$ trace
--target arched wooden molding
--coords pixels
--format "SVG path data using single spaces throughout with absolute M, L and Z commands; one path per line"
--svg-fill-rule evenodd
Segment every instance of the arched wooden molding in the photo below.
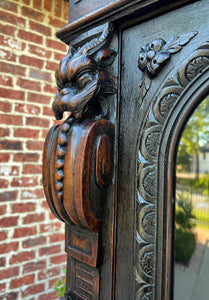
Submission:
M 173 196 L 175 181 L 174 177 L 175 171 L 175 154 L 176 148 L 182 128 L 194 109 L 209 91 L 209 43 L 208 41 L 195 50 L 192 54 L 182 65 L 178 70 L 173 72 L 171 76 L 167 79 L 149 108 L 139 135 L 138 146 L 136 205 L 136 260 L 135 276 L 136 282 L 135 289 L 136 299 L 171 299 L 172 266 L 173 210 Z

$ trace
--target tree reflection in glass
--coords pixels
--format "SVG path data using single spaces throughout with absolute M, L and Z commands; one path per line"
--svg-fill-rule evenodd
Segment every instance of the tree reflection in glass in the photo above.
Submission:
M 175 265 L 174 296 L 174 300 L 204 300 L 209 299 L 209 95 L 198 107 L 191 116 L 183 132 L 180 142 L 177 154 L 176 181 L 176 196 L 175 219 L 175 248 L 174 253 Z

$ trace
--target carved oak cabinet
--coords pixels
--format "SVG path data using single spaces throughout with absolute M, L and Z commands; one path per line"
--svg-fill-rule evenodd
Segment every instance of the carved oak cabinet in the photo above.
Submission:
M 176 151 L 181 133 L 188 118 L 209 91 L 209 36 L 208 1 L 114 0 L 70 0 L 69 24 L 57 32 L 57 36 L 69 46 L 69 51 L 62 60 L 56 73 L 57 85 L 57 92 L 52 108 L 56 119 L 63 120 L 61 124 L 50 129 L 45 142 L 43 175 L 45 195 L 51 210 L 58 219 L 66 224 L 67 277 L 65 299 L 112 300 L 150 300 L 173 299 L 173 260 L 175 181 L 175 169 Z

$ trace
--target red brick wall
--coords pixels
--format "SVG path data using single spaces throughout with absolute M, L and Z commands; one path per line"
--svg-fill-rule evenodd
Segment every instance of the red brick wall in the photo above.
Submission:
M 54 290 L 53 285 L 63 274 L 61 269 L 65 266 L 66 256 L 64 250 L 64 225 L 55 219 L 50 212 L 43 193 L 42 184 L 42 152 L 43 142 L 47 132 L 54 122 L 54 118 L 51 112 L 51 105 L 56 91 L 54 76 L 54 72 L 57 68 L 59 61 L 67 52 L 67 47 L 56 39 L 55 32 L 66 24 L 68 19 L 68 3 L 63 0 L 1 0 L 0 5 L 0 299 L 28 299 L 33 300 L 58 299 L 58 295 Z

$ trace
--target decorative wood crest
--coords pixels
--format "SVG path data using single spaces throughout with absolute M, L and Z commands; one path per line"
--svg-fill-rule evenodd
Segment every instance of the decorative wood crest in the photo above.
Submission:
M 56 119 L 62 119 L 64 111 L 68 111 L 72 114 L 60 125 L 51 128 L 47 136 L 44 147 L 43 172 L 44 191 L 50 208 L 56 217 L 67 224 L 69 238 L 67 242 L 66 250 L 70 257 L 71 279 L 75 280 L 82 268 L 82 274 L 91 269 L 95 283 L 90 294 L 83 286 L 83 292 L 89 295 L 86 299 L 98 299 L 99 279 L 99 272 L 96 268 L 99 262 L 99 242 L 107 195 L 107 187 L 111 184 L 113 163 L 114 126 L 108 119 L 108 107 L 107 98 L 108 94 L 112 94 L 116 91 L 110 69 L 117 52 L 109 47 L 113 31 L 113 24 L 108 24 L 99 38 L 93 39 L 77 50 L 71 47 L 66 57 L 61 60 L 59 68 L 56 72 L 57 88 L 57 94 L 52 106 Z M 66 294 L 66 298 L 84 299 L 80 290 L 79 285 L 76 280 L 76 284 L 70 282 L 69 290 Z
M 156 39 L 142 47 L 139 53 L 138 67 L 143 73 L 142 84 L 141 82 L 140 88 L 139 103 L 142 104 L 143 100 L 151 86 L 151 79 L 155 77 L 160 72 L 164 65 L 166 65 L 170 58 L 172 54 L 179 52 L 185 44 L 186 45 L 198 32 L 190 32 L 173 38 L 167 42 L 161 38 Z
M 160 167 L 158 158 L 161 140 L 163 136 L 163 132 L 168 122 L 182 95 L 189 87 L 193 85 L 196 79 L 209 68 L 209 41 L 198 48 L 178 70 L 174 72 L 170 78 L 163 85 L 159 93 L 154 100 L 148 111 L 147 116 L 140 134 L 139 139 L 138 153 L 137 172 L 136 210 L 137 214 L 136 218 L 137 222 L 136 233 L 136 249 L 137 253 L 136 270 L 136 299 L 154 299 L 154 295 L 157 272 L 155 268 L 157 261 L 157 255 L 161 255 L 157 251 L 157 217 L 158 219 L 157 210 L 158 202 L 163 200 L 158 198 L 158 194 L 161 178 L 157 175 Z

